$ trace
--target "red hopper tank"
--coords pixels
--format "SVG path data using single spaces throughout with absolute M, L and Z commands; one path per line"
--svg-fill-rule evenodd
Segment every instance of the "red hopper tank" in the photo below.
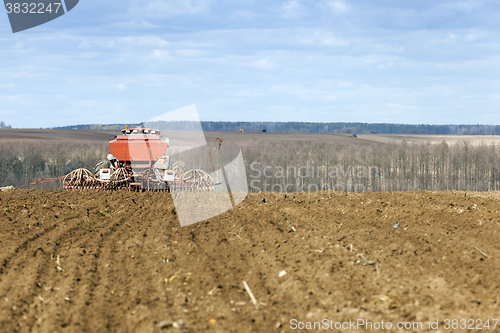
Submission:
M 127 128 L 122 131 L 123 135 L 117 135 L 115 139 L 109 142 L 109 152 L 119 161 L 125 165 L 129 165 L 133 163 L 136 166 L 145 166 L 155 162 L 166 153 L 168 147 L 168 143 L 160 139 L 160 132 L 156 130 L 147 128 Z

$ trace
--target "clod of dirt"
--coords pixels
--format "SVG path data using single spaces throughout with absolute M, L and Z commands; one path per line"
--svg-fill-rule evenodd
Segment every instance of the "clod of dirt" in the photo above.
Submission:
M 184 323 L 182 319 L 179 320 L 174 322 L 168 321 L 162 321 L 155 326 L 159 329 L 163 329 L 174 328 L 180 329 L 184 332 L 187 332 L 187 330 L 184 326 Z
M 168 328 L 172 327 L 172 322 L 168 321 L 162 321 L 160 322 L 155 326 L 159 329 Z
M 0 191 L 4 192 L 7 191 L 13 190 L 16 189 L 12 186 L 8 186 L 4 187 L 0 187 Z

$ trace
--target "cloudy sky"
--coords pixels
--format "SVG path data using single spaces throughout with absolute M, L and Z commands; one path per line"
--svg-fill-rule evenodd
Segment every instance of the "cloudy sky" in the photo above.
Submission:
M 26 31 L 12 34 L 6 12 L 0 16 L 0 119 L 15 127 L 47 127 L 86 123 L 120 123 L 145 121 L 165 112 L 195 103 L 202 120 L 253 121 L 372 122 L 443 124 L 500 124 L 500 4 L 496 1 L 470 0 L 461 1 L 413 0 L 290 0 L 280 1 L 258 0 L 82 0 L 72 11 L 53 21 Z

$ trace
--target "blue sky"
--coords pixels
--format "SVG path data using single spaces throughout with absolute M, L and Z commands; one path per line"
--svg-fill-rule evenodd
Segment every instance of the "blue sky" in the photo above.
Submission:
M 202 120 L 250 121 L 377 122 L 427 124 L 500 124 L 500 4 L 494 1 L 330 0 L 241 1 L 189 0 L 158 1 L 154 0 L 82 0 L 73 10 L 55 21 L 12 35 L 6 13 L 0 15 L 0 119 L 15 127 L 47 127 L 86 123 L 121 123 L 145 121 L 165 112 L 195 103 Z

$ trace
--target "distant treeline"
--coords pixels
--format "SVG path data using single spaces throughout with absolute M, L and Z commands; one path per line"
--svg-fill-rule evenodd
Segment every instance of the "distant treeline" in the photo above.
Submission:
M 40 178 L 48 178 L 64 176 L 74 169 L 83 167 L 93 171 L 96 161 L 105 157 L 108 150 L 107 144 L 68 142 L 38 142 L 30 140 L 22 141 L 16 141 L 2 140 L 0 143 L 0 186 L 6 186 L 11 185 L 15 187 L 29 183 Z M 59 182 L 43 186 L 43 188 L 52 189 L 60 188 Z
M 260 131 L 264 129 L 268 132 L 325 133 L 372 133 L 395 134 L 439 134 L 443 135 L 447 134 L 464 135 L 500 135 L 500 126 L 496 125 L 418 125 L 400 124 L 378 123 L 319 123 L 297 122 L 213 122 L 202 122 L 202 127 L 204 131 L 236 131 L 240 129 L 247 131 Z
M 269 142 L 253 146 L 249 143 L 243 150 L 249 186 L 251 192 L 286 192 L 326 190 L 339 193 L 344 192 L 410 191 L 423 190 L 460 190 L 485 191 L 500 190 L 500 150 L 493 145 L 472 146 L 466 142 L 449 145 L 444 142 L 440 144 L 397 143 L 365 145 L 335 145 L 313 141 L 301 142 Z
M 358 192 L 432 190 L 460 190 L 483 191 L 500 190 L 500 150 L 493 145 L 472 146 L 466 142 L 450 145 L 445 143 L 437 144 L 398 143 L 362 145 L 340 145 L 309 141 L 280 141 L 276 142 L 243 142 L 241 148 L 246 167 L 249 190 L 254 192 L 267 191 L 286 192 L 328 190 L 338 192 Z M 77 168 L 83 167 L 92 171 L 96 161 L 105 157 L 108 150 L 107 142 L 103 144 L 70 142 L 60 142 L 12 141 L 2 140 L 0 144 L 0 186 L 17 186 L 29 183 L 36 179 L 62 176 Z M 54 183 L 43 188 L 58 188 L 58 183 Z M 204 158 L 207 152 L 200 152 L 198 158 Z
M 253 122 L 201 121 L 203 131 L 232 131 L 243 130 L 246 132 L 252 132 L 265 130 L 269 132 L 312 133 L 370 133 L 393 134 L 426 134 L 449 135 L 500 135 L 500 125 L 423 125 L 376 123 L 344 123 L 340 122 L 330 123 L 294 122 Z M 81 129 L 104 130 L 115 130 L 122 129 L 126 126 L 133 127 L 139 127 L 143 125 L 141 122 L 136 124 L 108 124 L 104 125 L 96 124 L 77 125 L 60 127 L 55 127 L 55 129 Z

